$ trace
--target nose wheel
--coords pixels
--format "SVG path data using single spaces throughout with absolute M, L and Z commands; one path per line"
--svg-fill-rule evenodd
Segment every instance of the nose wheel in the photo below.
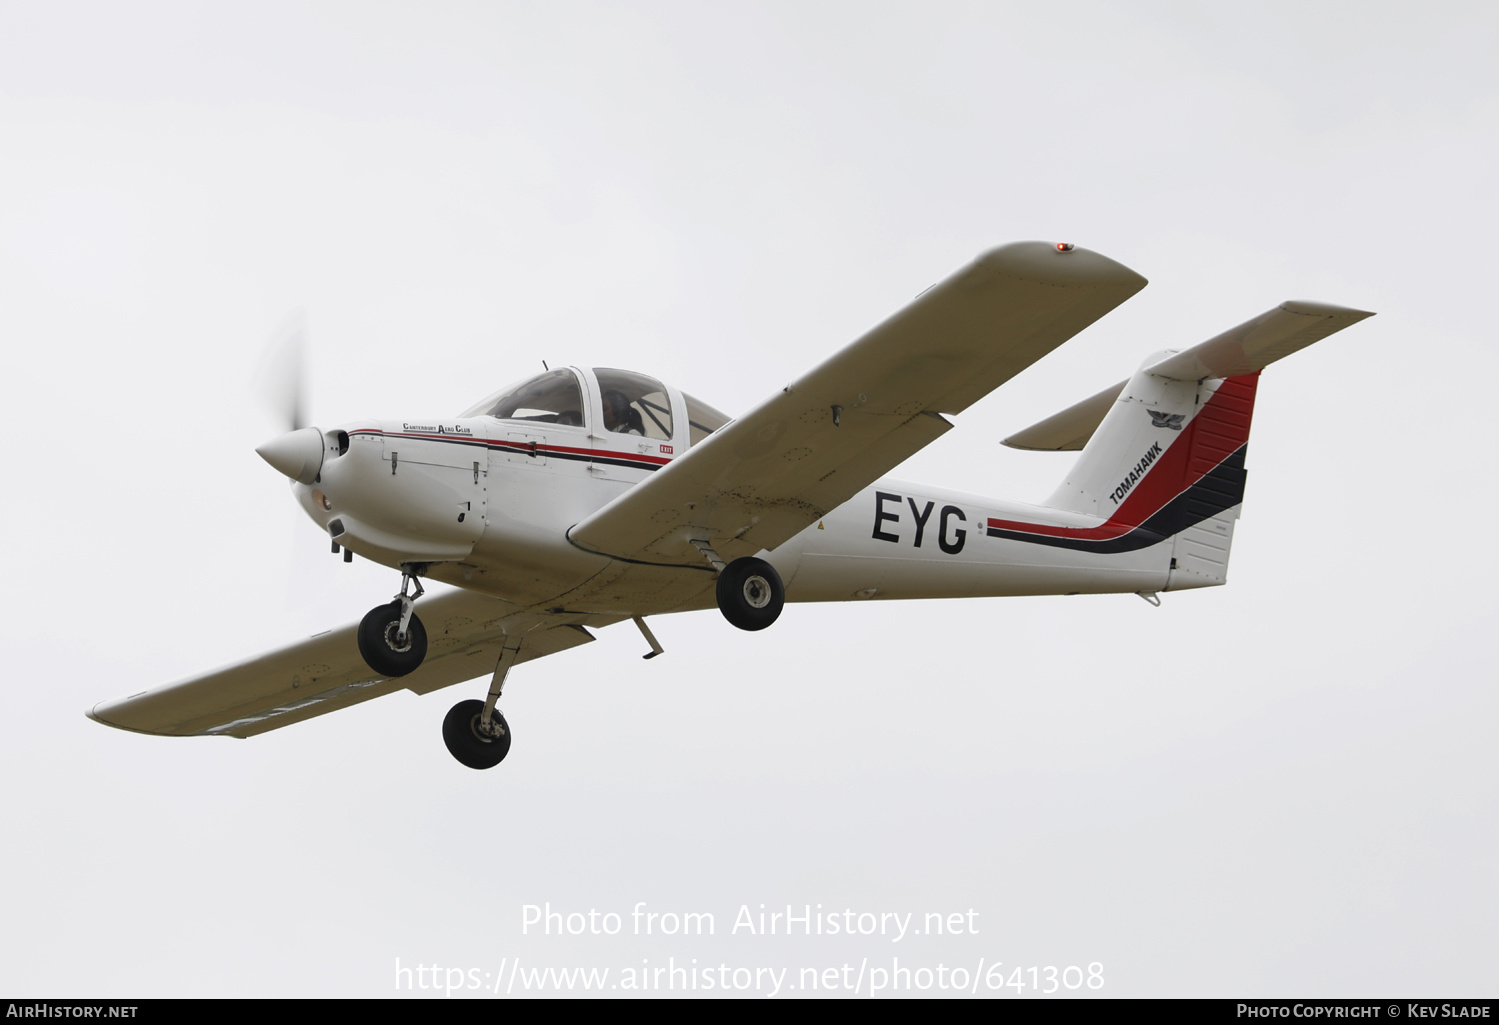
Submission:
M 403 574 L 401 591 L 391 603 L 371 609 L 361 621 L 357 634 L 359 651 L 369 667 L 382 676 L 391 678 L 404 676 L 414 671 L 423 663 L 427 650 L 427 638 L 423 624 L 413 611 L 414 603 L 424 592 L 419 580 L 408 568 Z M 415 583 L 415 594 L 407 596 L 410 583 Z
M 360 653 L 370 668 L 382 676 L 391 678 L 404 676 L 416 670 L 424 659 L 427 649 L 427 638 L 423 624 L 415 614 L 411 614 L 403 633 L 401 626 L 403 611 L 401 601 L 394 601 L 389 604 L 377 607 L 366 614 L 360 624 L 357 635 Z

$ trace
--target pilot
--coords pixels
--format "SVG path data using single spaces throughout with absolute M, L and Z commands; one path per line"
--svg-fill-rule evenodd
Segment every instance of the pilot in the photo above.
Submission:
M 617 389 L 609 389 L 602 392 L 603 403 L 604 423 L 607 430 L 616 433 L 643 435 L 640 423 L 639 414 L 631 408 L 629 400 L 623 392 Z

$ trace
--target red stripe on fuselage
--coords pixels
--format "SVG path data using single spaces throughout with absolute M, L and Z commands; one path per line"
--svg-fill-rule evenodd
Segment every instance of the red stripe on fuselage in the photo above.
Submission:
M 986 525 L 991 528 L 1084 540 L 1111 540 L 1133 530 L 1194 484 L 1248 442 L 1259 372 L 1225 379 L 1199 413 L 1148 470 L 1144 478 L 1104 524 L 1089 528 L 1062 527 L 989 518 Z
M 393 432 L 366 429 L 353 431 L 350 435 L 367 435 L 428 441 L 469 446 L 481 446 L 487 449 L 530 452 L 533 448 L 526 443 L 503 440 L 495 440 L 472 437 Z M 670 458 L 599 448 L 578 448 L 554 445 L 538 444 L 533 451 L 540 453 L 551 453 L 627 460 L 655 466 L 665 465 L 670 462 Z

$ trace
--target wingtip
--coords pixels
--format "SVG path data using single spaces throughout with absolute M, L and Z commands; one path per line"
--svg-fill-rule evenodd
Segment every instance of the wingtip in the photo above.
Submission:
M 137 729 L 111 721 L 98 714 L 98 709 L 109 702 L 101 702 L 85 710 L 84 714 L 89 719 L 102 725 L 127 732 L 149 735 L 169 735 L 167 734 L 155 734 L 150 731 Z
M 1137 292 L 1148 284 L 1148 279 L 1134 270 L 1103 254 L 1069 243 L 1038 241 L 1033 240 L 1005 244 L 986 251 L 975 262 L 980 265 L 1013 274 L 1036 277 L 1062 285 L 1104 285 L 1123 286 Z
M 1287 300 L 1281 304 L 1280 308 L 1288 312 L 1319 316 L 1335 317 L 1352 324 L 1377 314 L 1372 311 L 1368 311 L 1326 303 L 1298 300 Z

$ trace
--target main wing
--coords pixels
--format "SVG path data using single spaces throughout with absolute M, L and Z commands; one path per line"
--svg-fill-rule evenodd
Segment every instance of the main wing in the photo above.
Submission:
M 1128 268 L 1095 252 L 1026 241 L 997 248 L 918 297 L 916 301 L 740 419 L 733 422 L 569 531 L 569 539 L 580 548 L 622 559 L 668 565 L 703 566 L 703 558 L 691 542 L 706 541 L 726 560 L 777 547 L 952 427 L 942 414 L 959 413 L 1139 291 L 1147 280 Z
M 424 600 L 418 610 L 429 635 L 428 655 L 418 670 L 395 680 L 372 672 L 359 653 L 356 639 L 357 625 L 342 627 L 222 669 L 94 707 L 86 713 L 90 719 L 118 728 L 157 735 L 225 735 L 246 738 L 405 688 L 423 694 L 493 672 L 504 644 L 520 639 L 519 663 L 589 642 L 594 637 L 578 622 L 527 619 L 528 632 L 520 635 L 513 605 L 474 592 L 456 591 Z M 601 626 L 617 621 L 617 617 L 586 617 L 588 625 Z

